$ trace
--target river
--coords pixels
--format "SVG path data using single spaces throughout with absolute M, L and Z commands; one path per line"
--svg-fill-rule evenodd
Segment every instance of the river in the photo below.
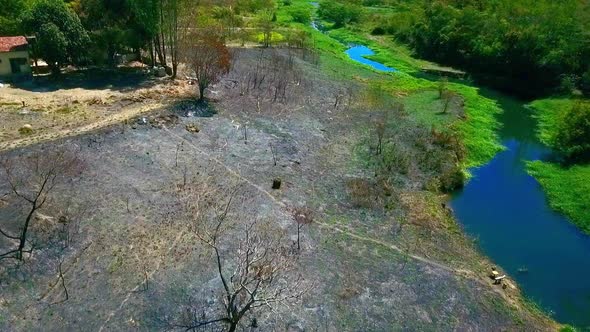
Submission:
M 544 159 L 551 155 L 551 151 L 540 143 L 535 134 L 536 122 L 528 108 L 522 102 L 501 94 L 483 91 L 486 96 L 497 101 L 504 111 L 499 117 L 502 126 L 498 134 L 506 149 L 498 154 L 486 165 L 471 170 L 473 177 L 462 190 L 452 195 L 451 206 L 467 234 L 476 239 L 481 250 L 515 279 L 527 297 L 531 299 L 554 317 L 557 321 L 583 327 L 590 327 L 590 238 L 582 233 L 563 216 L 550 208 L 540 185 L 526 171 L 526 161 Z M 356 46 L 349 49 L 345 52 L 354 60 L 379 70 L 390 71 L 395 70 L 363 57 L 373 53 L 369 48 Z
M 551 151 L 540 143 L 535 134 L 536 121 L 522 102 L 498 94 L 488 96 L 498 101 L 505 112 L 498 117 L 503 126 L 498 134 L 506 150 L 497 154 L 488 164 L 471 170 L 473 177 L 462 190 L 454 195 L 451 204 L 457 218 L 468 234 L 476 239 L 481 249 L 515 279 L 526 295 L 551 314 L 558 321 L 578 326 L 590 326 L 590 238 L 570 223 L 566 217 L 552 210 L 539 183 L 526 172 L 526 161 L 544 159 L 551 155 Z

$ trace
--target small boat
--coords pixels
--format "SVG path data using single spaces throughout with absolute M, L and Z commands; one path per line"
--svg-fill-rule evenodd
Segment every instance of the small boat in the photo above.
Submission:
M 517 272 L 520 273 L 526 273 L 530 272 L 527 270 L 529 269 L 525 267 L 521 267 L 517 269 Z

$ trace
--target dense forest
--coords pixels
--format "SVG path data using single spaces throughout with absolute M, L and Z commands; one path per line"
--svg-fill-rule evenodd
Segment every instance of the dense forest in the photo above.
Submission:
M 536 96 L 557 90 L 568 93 L 576 87 L 590 94 L 590 31 L 587 24 L 590 20 L 590 2 L 578 0 L 555 1 L 507 0 L 481 1 L 477 0 L 393 1 L 376 1 L 340 2 L 324 1 L 320 13 L 324 19 L 331 21 L 337 26 L 359 21 L 372 26 L 372 34 L 377 35 L 390 35 L 412 47 L 418 56 L 464 69 L 476 74 L 480 80 L 497 87 L 526 96 Z M 361 5 L 372 6 L 363 12 Z

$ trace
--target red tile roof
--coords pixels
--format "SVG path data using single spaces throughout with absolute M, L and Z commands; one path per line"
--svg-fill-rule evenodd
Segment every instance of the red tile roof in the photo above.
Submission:
M 0 52 L 7 52 L 14 51 L 19 47 L 21 47 L 27 45 L 28 43 L 25 37 L 23 36 L 15 36 L 13 37 L 0 37 Z

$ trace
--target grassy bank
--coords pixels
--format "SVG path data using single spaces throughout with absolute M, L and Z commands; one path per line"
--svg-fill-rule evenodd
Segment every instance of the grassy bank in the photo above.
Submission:
M 289 21 L 288 9 L 284 6 L 279 9 L 279 19 L 283 25 L 293 28 L 307 31 L 311 34 L 315 48 L 320 52 L 323 70 L 334 74 L 334 78 L 349 79 L 354 79 L 366 82 L 373 82 L 378 84 L 391 95 L 402 98 L 427 91 L 436 91 L 439 82 L 418 77 L 421 70 L 426 68 L 431 69 L 437 66 L 429 62 L 412 58 L 409 50 L 391 41 L 385 42 L 373 39 L 369 34 L 348 29 L 335 29 L 323 34 L 307 25 Z M 459 83 L 448 83 L 447 88 L 462 96 L 464 100 L 465 119 L 456 118 L 446 122 L 446 126 L 459 134 L 467 150 L 467 156 L 462 162 L 463 169 L 467 172 L 468 168 L 482 165 L 489 161 L 502 147 L 499 142 L 496 131 L 499 125 L 495 115 L 501 111 L 496 102 L 480 95 L 477 88 Z M 348 44 L 358 44 L 367 46 L 375 52 L 371 59 L 398 70 L 392 73 L 384 73 L 373 70 L 369 67 L 353 61 L 344 53 Z M 421 111 L 433 109 L 431 98 L 415 98 L 412 107 L 405 109 L 408 113 L 419 120 L 418 122 L 425 126 L 440 126 L 440 121 L 434 116 L 426 114 Z M 308 8 L 311 12 L 314 8 L 305 1 L 298 0 L 292 3 L 300 8 Z
M 551 207 L 565 214 L 579 227 L 586 233 L 590 235 L 590 165 L 586 164 L 570 166 L 565 166 L 555 163 L 537 161 L 528 163 L 528 172 L 537 179 L 547 194 Z M 552 98 L 534 101 L 531 105 L 536 112 L 539 123 L 538 136 L 544 144 L 551 146 L 551 138 L 557 129 L 557 123 L 560 115 L 572 107 L 575 100 L 570 98 Z
M 564 167 L 558 164 L 538 161 L 528 163 L 528 172 L 535 177 L 543 187 L 547 194 L 551 207 L 569 216 L 573 222 L 589 235 L 590 233 L 590 165 L 578 165 L 570 167 Z

